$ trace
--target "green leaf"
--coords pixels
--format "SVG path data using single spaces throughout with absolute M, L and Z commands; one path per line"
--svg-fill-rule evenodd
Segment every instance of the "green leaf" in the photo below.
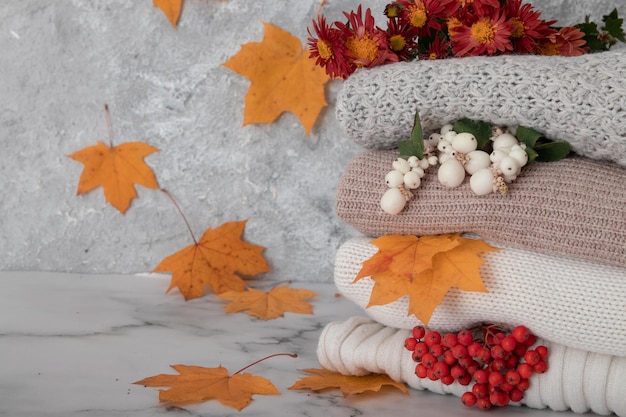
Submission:
M 455 122 L 453 126 L 453 130 L 458 133 L 465 132 L 473 134 L 476 137 L 478 145 L 478 149 L 483 149 L 487 145 L 492 134 L 493 124 L 483 121 L 472 120 L 467 118 L 463 118 Z
M 624 32 L 622 27 L 623 19 L 618 17 L 618 13 L 616 7 L 609 15 L 605 15 L 602 19 L 605 24 L 604 28 L 610 35 L 619 40 L 626 43 Z
M 519 142 L 523 142 L 526 146 L 531 148 L 535 146 L 536 142 L 543 137 L 543 134 L 531 128 L 523 126 L 519 126 L 516 131 L 516 136 Z
M 524 150 L 525 150 L 528 156 L 528 162 L 531 162 L 537 159 L 538 153 L 532 148 L 527 146 Z
M 419 115 L 419 111 L 416 111 L 414 121 L 414 125 L 412 129 L 411 135 L 411 139 L 406 141 L 400 141 L 398 144 L 400 154 L 403 158 L 407 158 L 411 156 L 415 156 L 420 159 L 423 159 L 423 134 Z
M 534 149 L 538 154 L 537 158 L 534 160 L 541 162 L 552 162 L 557 161 L 566 157 L 571 151 L 571 147 L 569 143 L 565 142 L 550 142 L 535 146 Z

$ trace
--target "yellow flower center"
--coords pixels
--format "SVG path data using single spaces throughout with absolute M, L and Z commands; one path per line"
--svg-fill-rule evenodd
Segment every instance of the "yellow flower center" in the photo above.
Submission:
M 463 24 L 459 18 L 455 17 L 450 17 L 447 21 L 446 23 L 448 30 L 449 33 L 452 33 L 455 29 L 463 26 Z
M 434 60 L 438 59 L 438 55 L 434 52 L 431 52 L 429 55 L 428 59 L 430 60 Z
M 468 6 L 474 2 L 474 0 L 460 0 L 461 6 L 463 8 L 467 7 Z
M 427 12 L 424 6 L 413 5 L 409 7 L 409 20 L 411 24 L 415 27 L 419 28 L 423 27 L 427 20 Z
M 372 62 L 376 57 L 378 53 L 378 44 L 376 40 L 366 33 L 362 38 L 358 38 L 355 36 L 353 36 L 346 41 L 346 47 L 350 52 L 355 59 L 363 60 L 367 62 Z M 360 63 L 356 65 L 360 67 L 364 65 Z
M 316 45 L 319 55 L 322 59 L 327 60 L 331 59 L 333 56 L 333 50 L 332 46 L 330 42 L 326 40 L 318 40 Z
M 525 31 L 527 28 L 519 18 L 516 17 L 512 19 L 511 18 L 510 23 L 512 28 L 511 37 L 514 38 L 518 38 L 522 37 L 525 33 Z
M 489 20 L 491 19 L 485 18 L 471 25 L 471 37 L 478 42 L 482 44 L 486 44 L 494 42 L 495 33 L 494 29 Z
M 537 45 L 536 52 L 539 55 L 550 56 L 559 55 L 562 44 L 560 43 L 548 41 L 544 41 Z
M 394 35 L 389 38 L 389 42 L 390 46 L 393 51 L 400 51 L 404 49 L 406 45 L 406 41 L 404 37 L 401 35 Z

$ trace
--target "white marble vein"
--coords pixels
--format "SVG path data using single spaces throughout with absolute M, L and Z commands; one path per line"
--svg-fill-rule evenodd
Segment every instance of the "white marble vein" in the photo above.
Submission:
M 300 315 L 287 313 L 285 317 L 269 321 L 254 319 L 243 313 L 226 315 L 223 310 L 223 303 L 213 295 L 186 302 L 176 293 L 164 294 L 169 282 L 169 276 L 105 275 L 64 274 L 37 272 L 0 272 L 0 416 L 14 417 L 59 416 L 113 417 L 176 416 L 338 416 L 404 416 L 408 414 L 429 417 L 442 415 L 477 416 L 479 411 L 464 408 L 457 398 L 412 390 L 409 396 L 395 392 L 346 398 L 334 391 L 318 394 L 305 391 L 289 391 L 288 387 L 304 375 L 298 369 L 319 367 L 315 352 L 319 333 L 328 322 L 363 313 L 345 298 L 336 297 L 333 284 L 296 283 L 292 286 L 313 290 L 319 294 L 313 301 L 315 315 Z M 262 357 L 279 352 L 298 353 L 298 358 L 276 357 L 250 368 L 250 372 L 270 379 L 282 393 L 278 396 L 254 396 L 253 402 L 240 412 L 214 401 L 182 407 L 169 407 L 158 403 L 158 390 L 131 384 L 142 378 L 162 373 L 175 373 L 168 365 L 179 364 L 215 367 L 221 364 L 232 372 Z M 576 414 L 508 407 L 497 411 L 499 416 L 572 416 Z

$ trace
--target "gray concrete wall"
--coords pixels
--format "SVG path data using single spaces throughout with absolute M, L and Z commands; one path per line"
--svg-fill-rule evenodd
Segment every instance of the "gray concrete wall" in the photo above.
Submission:
M 171 202 L 162 193 L 138 187 L 139 197 L 124 216 L 105 202 L 101 188 L 78 198 L 75 193 L 82 166 L 66 155 L 107 138 L 103 103 L 110 105 L 114 142 L 143 141 L 161 149 L 146 159 L 163 188 L 170 190 L 184 211 L 196 235 L 227 221 L 249 219 L 244 239 L 266 247 L 265 255 L 272 267 L 271 279 L 326 281 L 332 278 L 333 257 L 339 244 L 356 233 L 334 216 L 334 192 L 345 165 L 361 149 L 341 132 L 334 118 L 333 100 L 342 82 L 334 81 L 327 86 L 329 104 L 308 139 L 295 115 L 285 114 L 274 124 L 242 126 L 244 97 L 250 82 L 221 65 L 238 51 L 242 43 L 262 41 L 264 21 L 275 24 L 305 41 L 307 29 L 319 6 L 319 0 L 187 0 L 177 30 L 173 30 L 163 14 L 148 0 L 7 0 L 0 7 L 0 231 L 0 270 L 43 270 L 100 273 L 131 273 L 149 271 L 164 257 L 192 243 L 184 224 Z M 581 20 L 584 15 L 610 11 L 611 1 L 569 3 L 556 0 L 545 6 L 546 19 L 557 13 L 564 23 Z M 329 1 L 323 10 L 330 21 L 341 18 L 341 11 L 357 7 L 358 1 Z M 378 20 L 386 1 L 363 2 L 374 9 Z

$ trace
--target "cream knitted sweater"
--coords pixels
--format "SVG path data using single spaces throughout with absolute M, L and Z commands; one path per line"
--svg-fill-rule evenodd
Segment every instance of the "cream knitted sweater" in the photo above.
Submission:
M 576 260 L 510 248 L 481 255 L 485 262 L 480 269 L 481 278 L 489 292 L 468 292 L 452 289 L 447 294 L 442 303 L 435 309 L 428 325 L 440 331 L 457 331 L 464 328 L 470 328 L 483 322 L 505 324 L 510 326 L 525 325 L 539 337 L 559 344 L 591 352 L 626 357 L 626 269 L 588 261 Z M 353 282 L 364 262 L 376 253 L 379 248 L 369 243 L 369 238 L 354 238 L 343 244 L 336 253 L 334 281 L 339 291 L 348 299 L 364 308 L 368 305 L 374 282 L 369 277 Z M 409 329 L 422 323 L 413 315 L 408 315 L 408 298 L 404 296 L 389 304 L 369 307 L 365 311 L 371 317 L 382 324 L 399 328 Z

